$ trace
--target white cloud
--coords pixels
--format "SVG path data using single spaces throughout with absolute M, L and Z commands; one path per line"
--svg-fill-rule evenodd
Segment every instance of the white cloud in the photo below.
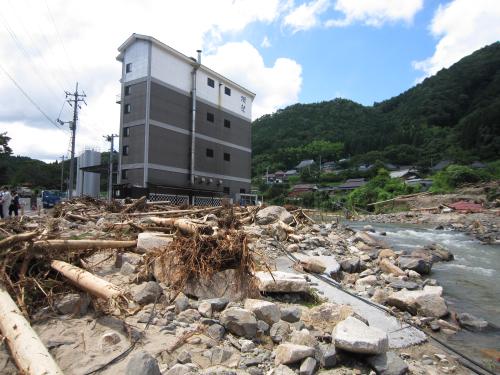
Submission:
M 293 33 L 300 31 L 304 31 L 320 25 L 321 23 L 319 16 L 327 10 L 329 6 L 329 0 L 314 0 L 310 2 L 302 4 L 294 9 L 285 17 L 283 22 L 285 26 L 288 26 L 292 28 Z
M 219 72 L 257 93 L 253 106 L 252 113 L 254 119 L 264 114 L 274 112 L 279 108 L 297 101 L 302 82 L 302 67 L 293 60 L 286 58 L 278 58 L 272 67 L 267 67 L 257 49 L 248 42 L 238 42 L 228 43 L 218 48 L 215 53 L 204 57 L 204 63 Z M 246 56 L 242 60 L 241 56 Z
M 500 0 L 455 0 L 445 5 L 440 5 L 437 10 L 430 25 L 430 31 L 435 37 L 440 38 L 433 55 L 424 60 L 413 63 L 414 68 L 424 73 L 422 79 L 437 72 L 441 69 L 448 67 L 463 57 L 484 46 L 500 40 Z
M 151 35 L 187 55 L 195 55 L 197 49 L 201 47 L 205 53 L 216 56 L 227 34 L 233 40 L 238 40 L 247 26 L 253 23 L 275 23 L 284 12 L 288 12 L 291 5 L 290 0 L 219 0 L 215 1 L 195 0 L 158 1 L 148 0 L 139 2 L 134 0 L 87 0 L 84 7 L 79 2 L 60 0 L 18 0 L 4 3 L 0 17 L 0 54 L 5 57 L 0 63 L 54 120 L 59 113 L 64 97 L 64 90 L 73 90 L 77 79 L 88 96 L 88 106 L 82 108 L 77 135 L 77 150 L 89 146 L 107 149 L 108 144 L 102 140 L 102 135 L 116 133 L 119 125 L 119 107 L 115 102 L 115 95 L 119 93 L 120 65 L 115 59 L 118 47 L 133 32 Z M 69 134 L 58 131 L 29 103 L 0 70 L 0 132 L 8 131 L 15 153 L 48 159 L 58 157 L 68 149 Z M 287 59 L 279 59 L 270 69 L 260 64 L 249 66 L 249 70 L 238 72 L 234 79 L 244 84 L 253 80 L 244 76 L 260 76 L 267 69 L 276 74 L 290 74 L 289 80 L 295 83 L 297 79 L 297 63 Z M 273 89 L 263 84 L 264 93 L 260 93 L 261 85 L 252 86 L 259 96 L 269 100 L 261 108 L 274 109 L 287 102 L 283 97 L 296 100 L 297 90 L 290 86 L 279 84 Z M 61 116 L 65 120 L 72 118 L 70 109 L 67 105 Z M 247 46 L 244 52 L 250 52 L 254 63 L 260 55 Z M 20 49 L 5 27 L 5 21 L 16 36 Z M 49 5 L 52 16 L 57 23 L 57 31 L 52 22 L 45 3 Z M 257 107 L 254 113 L 263 113 Z M 260 70 L 256 72 L 252 71 L 255 67 Z M 273 81 L 269 75 L 266 80 Z
M 260 46 L 263 48 L 268 48 L 272 46 L 272 45 L 268 37 L 269 36 L 265 36 L 262 41 Z
M 334 7 L 336 11 L 343 13 L 344 18 L 340 19 L 332 19 L 325 22 L 325 27 L 336 27 L 347 26 L 353 23 L 358 22 L 371 26 L 379 27 L 385 23 L 401 21 L 411 23 L 415 15 L 423 6 L 423 0 L 337 0 Z

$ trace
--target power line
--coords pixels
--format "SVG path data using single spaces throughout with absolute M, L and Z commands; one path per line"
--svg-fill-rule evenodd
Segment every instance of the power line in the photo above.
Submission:
M 34 63 L 32 58 L 28 51 L 24 47 L 14 31 L 10 26 L 6 19 L 0 14 L 0 19 L 2 22 L 2 24 L 7 31 L 11 38 L 14 42 L 16 46 L 26 58 L 30 64 L 30 66 L 35 74 L 38 75 L 39 79 L 43 81 L 51 93 L 57 98 L 58 94 L 54 92 L 48 81 L 46 79 L 40 72 L 37 67 Z
M 50 19 L 53 25 L 60 43 L 61 44 L 64 51 L 64 53 L 69 65 L 76 77 L 78 77 L 78 75 L 74 66 L 70 58 L 62 38 L 60 34 L 56 23 L 53 17 L 52 13 L 48 4 L 46 0 L 44 0 Z
M 37 44 L 28 29 L 25 25 L 21 17 L 17 17 L 17 11 L 14 10 L 14 6 L 10 0 L 9 3 L 12 10 L 12 16 L 15 17 L 15 23 L 20 25 L 24 32 L 31 42 L 31 46 L 42 60 L 47 67 L 50 65 L 45 58 L 43 53 L 41 51 L 37 46 Z M 61 90 L 64 91 L 64 86 L 59 79 L 52 70 L 48 69 L 54 80 Z
M 35 101 L 35 100 L 31 98 L 27 92 L 23 89 L 11 75 L 6 71 L 4 67 L 0 64 L 0 68 L 4 73 L 12 82 L 19 90 L 30 102 L 49 122 L 57 128 L 57 129 L 62 130 L 57 124 L 56 122 L 49 117 Z

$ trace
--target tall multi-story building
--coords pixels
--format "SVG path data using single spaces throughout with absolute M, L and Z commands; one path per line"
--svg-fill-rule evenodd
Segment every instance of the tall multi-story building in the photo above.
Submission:
M 251 173 L 251 112 L 254 93 L 201 64 L 201 50 L 197 59 L 188 57 L 150 36 L 132 34 L 119 48 L 117 60 L 122 63 L 121 94 L 118 101 L 121 105 L 120 132 L 119 184 L 144 187 L 153 192 L 173 194 L 234 197 L 241 193 L 249 193 Z

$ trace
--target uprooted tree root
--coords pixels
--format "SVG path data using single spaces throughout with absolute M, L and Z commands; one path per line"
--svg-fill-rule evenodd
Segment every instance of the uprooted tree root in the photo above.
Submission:
M 176 292 L 182 291 L 189 280 L 197 279 L 206 281 L 211 279 L 216 273 L 230 269 L 237 270 L 237 281 L 239 290 L 249 294 L 256 294 L 256 284 L 253 276 L 255 269 L 255 262 L 248 247 L 248 239 L 244 232 L 229 229 L 218 231 L 216 235 L 210 236 L 197 234 L 192 236 L 178 236 L 164 249 L 150 254 L 148 264 L 158 261 L 164 277 L 168 280 L 171 288 Z

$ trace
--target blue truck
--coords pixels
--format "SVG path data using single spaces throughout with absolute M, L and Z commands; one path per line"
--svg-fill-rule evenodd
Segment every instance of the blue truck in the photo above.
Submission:
M 43 208 L 51 208 L 53 207 L 61 201 L 61 192 L 56 190 L 43 190 L 42 193 L 42 202 Z

